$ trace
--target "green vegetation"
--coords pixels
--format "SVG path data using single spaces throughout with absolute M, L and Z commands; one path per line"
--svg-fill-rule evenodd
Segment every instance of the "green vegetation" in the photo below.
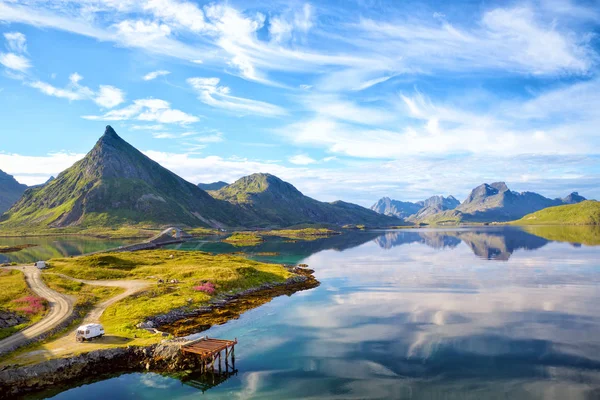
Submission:
M 45 272 L 42 276 L 45 283 L 52 289 L 58 292 L 73 296 L 77 299 L 75 305 L 80 311 L 84 315 L 92 306 L 117 295 L 124 291 L 122 288 L 101 286 L 89 285 L 52 273 Z
M 183 307 L 197 307 L 205 303 L 212 297 L 224 293 L 235 292 L 259 286 L 264 283 L 284 282 L 292 274 L 280 265 L 261 263 L 236 256 L 168 250 L 154 250 L 128 253 L 111 253 L 73 258 L 51 259 L 49 272 L 54 272 L 82 279 L 142 279 L 156 282 L 161 278 L 164 282 L 136 295 L 127 298 L 111 306 L 106 310 L 101 319 L 108 334 L 130 338 L 145 339 L 152 337 L 148 332 L 135 328 L 137 324 L 150 316 L 165 313 L 173 309 Z M 217 289 L 212 295 L 196 288 L 208 281 Z M 179 283 L 168 283 L 175 279 Z
M 250 246 L 254 246 L 259 244 L 263 242 L 263 238 L 259 235 L 255 233 L 249 232 L 248 233 L 244 232 L 236 232 L 222 241 L 224 242 L 229 243 L 239 247 Z
M 218 230 L 209 228 L 204 228 L 200 227 L 202 228 L 197 228 L 185 229 L 185 232 L 195 237 L 200 237 L 204 236 L 217 235 L 221 233 Z
M 528 215 L 519 220 L 512 223 L 523 225 L 600 225 L 600 202 L 590 200 L 584 202 L 547 208 Z
M 7 337 L 18 331 L 27 327 L 40 320 L 45 313 L 45 308 L 39 309 L 34 309 L 32 313 L 22 311 L 23 309 L 23 304 L 15 301 L 20 299 L 32 297 L 37 297 L 29 288 L 25 280 L 24 274 L 21 271 L 15 270 L 0 269 L 0 296 L 0 309 L 15 312 L 27 318 L 27 322 L 8 328 L 4 328 L 0 329 L 0 339 Z
M 260 235 L 267 236 L 274 236 L 281 237 L 298 240 L 314 240 L 322 237 L 326 237 L 340 234 L 340 232 L 325 228 L 304 228 L 302 229 L 291 229 L 275 230 L 260 232 Z
M 546 239 L 554 241 L 574 243 L 580 243 L 585 245 L 594 246 L 600 245 L 600 226 L 598 225 L 579 226 L 571 225 L 527 225 L 522 228 L 528 232 Z

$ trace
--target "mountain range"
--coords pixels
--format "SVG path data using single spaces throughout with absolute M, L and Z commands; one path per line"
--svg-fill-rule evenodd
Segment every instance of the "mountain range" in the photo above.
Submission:
M 377 201 L 371 208 L 373 210 L 381 214 L 399 217 L 400 218 L 409 219 L 409 217 L 417 217 L 422 218 L 439 212 L 456 208 L 460 203 L 456 198 L 451 195 L 447 197 L 439 196 L 433 196 L 425 200 L 416 202 L 406 202 L 397 200 L 393 200 L 388 197 L 384 197 Z
M 401 222 L 395 218 L 381 215 L 360 206 L 342 202 L 324 203 L 305 196 L 290 184 L 268 174 L 255 174 L 241 179 L 214 192 L 214 197 L 196 185 L 186 181 L 149 158 L 118 136 L 111 126 L 107 126 L 104 134 L 86 156 L 45 185 L 26 189 L 22 197 L 2 216 L 1 225 L 5 227 L 77 227 L 88 228 L 98 226 L 115 227 L 129 225 L 155 226 L 172 225 L 223 227 L 280 227 L 298 224 L 328 223 L 337 225 L 358 224 L 373 226 L 389 226 Z
M 563 198 L 551 199 L 533 192 L 518 192 L 510 190 L 504 182 L 496 182 L 491 184 L 485 183 L 473 189 L 464 201 L 458 205 L 456 200 L 445 203 L 437 201 L 438 207 L 423 207 L 418 211 L 404 218 L 410 222 L 419 223 L 442 224 L 452 224 L 464 222 L 505 222 L 519 219 L 528 214 L 550 207 L 568 204 L 575 204 L 587 200 L 575 192 Z M 371 208 L 379 212 L 377 208 L 378 203 Z M 407 202 L 398 202 L 404 204 Z

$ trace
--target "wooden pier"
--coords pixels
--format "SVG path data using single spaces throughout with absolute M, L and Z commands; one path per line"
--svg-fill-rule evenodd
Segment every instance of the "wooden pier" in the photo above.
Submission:
M 235 345 L 238 343 L 236 338 L 234 341 L 204 337 L 201 338 L 182 345 L 181 350 L 184 353 L 193 354 L 199 356 L 201 367 L 201 374 L 210 371 L 215 372 L 215 363 L 217 363 L 219 373 L 222 371 L 221 366 L 223 358 L 225 370 L 227 373 L 230 368 L 235 372 Z M 224 357 L 221 356 L 223 352 Z

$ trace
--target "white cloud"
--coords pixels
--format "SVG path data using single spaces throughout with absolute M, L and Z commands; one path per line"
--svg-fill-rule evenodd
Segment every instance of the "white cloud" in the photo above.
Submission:
M 50 96 L 67 99 L 71 101 L 84 100 L 91 100 L 103 108 L 112 108 L 124 102 L 124 93 L 121 89 L 108 85 L 100 85 L 99 90 L 96 92 L 86 86 L 79 84 L 84 78 L 76 72 L 69 75 L 69 84 L 64 88 L 59 88 L 45 82 L 39 80 L 25 83 L 29 86 L 37 89 L 43 93 Z
M 89 88 L 82 86 L 80 86 L 72 81 L 72 83 L 65 88 L 58 88 L 52 85 L 45 82 L 39 81 L 34 81 L 27 84 L 31 87 L 37 89 L 44 94 L 55 97 L 67 99 L 71 101 L 87 99 L 91 98 L 93 96 L 93 92 Z
M 112 108 L 117 106 L 125 101 L 125 96 L 124 92 L 120 89 L 112 86 L 106 85 L 100 85 L 100 89 L 95 98 L 94 99 L 95 103 L 105 108 Z
M 95 120 L 113 121 L 132 120 L 155 122 L 163 124 L 179 124 L 183 125 L 198 122 L 199 118 L 176 109 L 172 109 L 169 102 L 159 99 L 147 98 L 149 99 L 142 99 L 134 100 L 133 104 L 123 108 L 110 111 L 102 115 L 98 116 L 91 115 L 83 116 L 84 119 Z
M 14 53 L 0 53 L 0 63 L 7 68 L 20 72 L 24 72 L 31 68 L 31 64 L 29 60 L 25 57 Z
M 316 163 L 317 161 L 309 156 L 305 154 L 299 154 L 293 156 L 289 158 L 289 162 L 293 164 L 300 165 L 307 165 Z
M 301 9 L 295 10 L 287 15 L 281 15 L 270 18 L 269 33 L 273 41 L 280 44 L 288 41 L 293 38 L 295 32 L 306 34 L 313 25 L 314 13 L 312 6 L 306 2 Z
M 199 95 L 199 99 L 204 103 L 214 107 L 221 108 L 246 114 L 258 114 L 270 117 L 285 115 L 286 111 L 281 107 L 268 103 L 234 96 L 230 95 L 230 88 L 226 86 L 219 86 L 220 78 L 202 78 L 196 77 L 187 80 L 188 84 L 194 88 Z
M 171 71 L 163 70 L 156 70 L 158 71 L 154 71 L 147 74 L 143 77 L 143 80 L 148 81 L 153 80 L 160 76 L 165 76 L 171 73 L 169 72 Z
M 15 53 L 27 53 L 26 39 L 25 35 L 19 32 L 8 32 L 3 34 L 6 40 L 8 50 Z
M 0 153 L 0 169 L 14 176 L 20 182 L 29 185 L 45 183 L 50 176 L 56 176 L 61 172 L 72 165 L 77 161 L 84 157 L 84 154 L 79 154 L 63 152 L 58 152 L 42 156 L 31 156 L 15 154 Z

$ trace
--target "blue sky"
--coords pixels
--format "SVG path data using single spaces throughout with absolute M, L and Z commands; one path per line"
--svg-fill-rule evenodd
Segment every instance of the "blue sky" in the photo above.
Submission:
M 0 0 L 0 168 L 27 184 L 40 183 L 71 165 L 88 151 L 110 123 L 124 139 L 191 182 L 231 181 L 254 172 L 271 172 L 294 184 L 303 192 L 321 200 L 343 199 L 369 206 L 382 196 L 415 201 L 438 193 L 464 198 L 473 186 L 503 179 L 514 190 L 532 190 L 554 198 L 576 190 L 588 197 L 600 197 L 600 91 L 599 64 L 600 2 L 560 0 L 479 2 L 349 1 L 269 1 L 187 2 L 175 0 L 27 0 Z

